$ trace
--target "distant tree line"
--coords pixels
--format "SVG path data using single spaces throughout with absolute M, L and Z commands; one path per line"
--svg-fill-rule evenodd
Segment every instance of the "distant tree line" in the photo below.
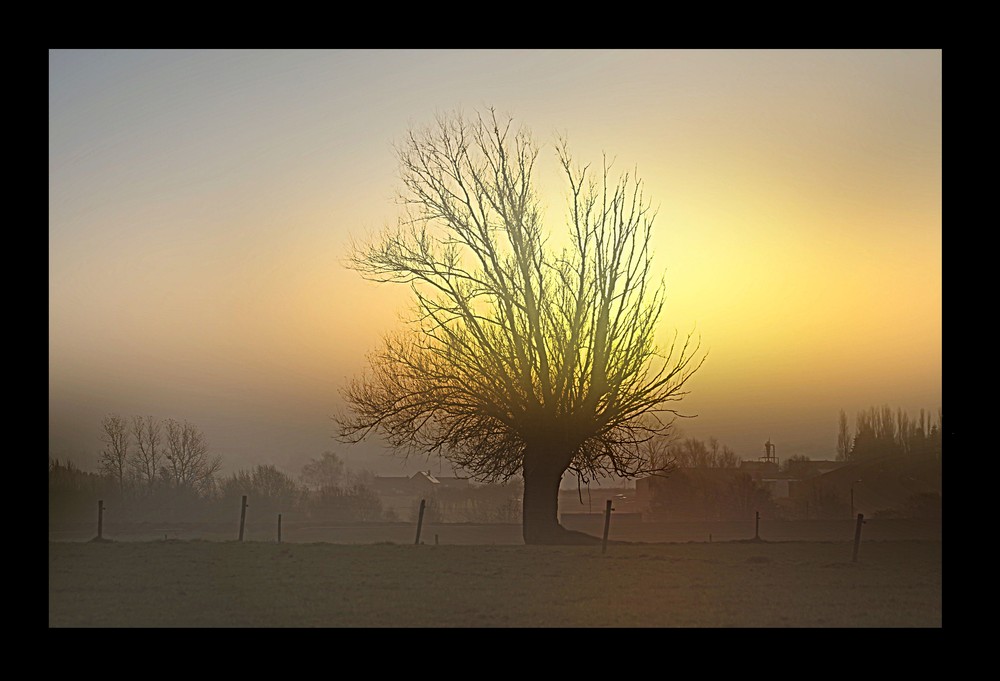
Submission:
M 852 431 L 844 410 L 840 411 L 836 460 L 859 465 L 857 474 L 844 473 L 831 479 L 821 477 L 789 481 L 789 497 L 774 498 L 770 487 L 741 468 L 742 459 L 712 437 L 707 441 L 691 438 L 655 445 L 656 455 L 673 466 L 664 476 L 654 476 L 647 481 L 651 511 L 672 519 L 719 520 L 743 518 L 757 510 L 776 518 L 842 518 L 852 516 L 851 494 L 852 483 L 857 477 L 858 497 L 880 517 L 941 518 L 941 493 L 933 488 L 940 475 L 942 440 L 942 418 L 940 408 L 934 420 L 925 409 L 912 416 L 899 409 L 884 406 L 868 408 L 858 413 Z M 806 455 L 792 455 L 781 460 L 780 471 L 789 472 L 793 463 L 810 460 Z
M 841 409 L 839 416 L 837 447 L 837 460 L 853 462 L 875 458 L 902 455 L 940 460 L 942 447 L 942 410 L 938 408 L 936 424 L 932 422 L 929 412 L 921 409 L 917 417 L 912 417 L 901 409 L 893 410 L 888 404 L 880 407 L 873 406 L 856 414 L 854 433 L 850 430 L 846 413 Z
M 297 479 L 268 463 L 222 475 L 222 457 L 211 454 L 206 437 L 196 425 L 171 419 L 160 420 L 151 416 L 126 418 L 111 413 L 101 421 L 102 443 L 97 473 L 82 470 L 71 461 L 49 460 L 49 520 L 90 520 L 97 500 L 103 500 L 112 518 L 128 522 L 163 521 L 204 522 L 231 521 L 235 509 L 240 509 L 241 496 L 247 496 L 252 518 L 273 518 L 276 513 L 303 520 L 348 521 L 404 520 L 385 508 L 373 487 L 374 475 L 368 471 L 350 471 L 336 452 L 326 451 L 303 466 Z M 427 520 L 518 522 L 519 504 L 510 503 L 513 486 L 483 485 L 469 488 L 466 495 L 444 494 L 430 501 Z
M 479 484 L 463 489 L 454 489 L 446 488 L 436 491 L 428 501 L 425 511 L 425 521 L 430 522 L 506 523 L 518 523 L 522 521 L 522 513 L 523 479 L 513 478 L 505 484 Z M 410 511 L 413 519 L 417 518 L 416 507 Z
M 716 438 L 712 437 L 707 442 L 694 438 L 683 439 L 669 445 L 668 450 L 669 457 L 673 460 L 675 466 L 687 468 L 738 468 L 742 460 L 730 447 L 720 444 Z
M 669 470 L 666 474 L 649 478 L 650 510 L 673 519 L 710 520 L 744 519 L 755 511 L 769 509 L 772 505 L 771 492 L 747 473 L 739 470 L 742 460 L 731 448 L 722 444 L 714 437 L 704 440 L 690 437 L 678 440 L 653 444 L 656 457 L 666 464 Z
M 121 498 L 151 497 L 162 492 L 190 498 L 209 497 L 216 491 L 216 477 L 222 465 L 222 457 L 209 455 L 207 441 L 202 431 L 194 424 L 173 419 L 158 419 L 152 416 L 127 418 L 117 414 L 109 414 L 100 422 L 103 446 L 99 459 L 99 469 L 101 474 L 113 481 Z
M 915 417 L 899 409 L 885 405 L 871 407 L 857 412 L 853 432 L 844 409 L 839 411 L 836 460 L 854 465 L 853 472 L 834 481 L 820 479 L 808 481 L 803 489 L 807 493 L 797 495 L 797 505 L 788 511 L 803 517 L 843 517 L 854 512 L 850 491 L 856 486 L 865 506 L 876 506 L 872 517 L 899 517 L 933 519 L 941 517 L 940 470 L 942 447 L 942 411 L 938 409 L 936 422 L 932 420 L 930 412 L 922 409 Z M 909 489 L 913 484 L 928 485 L 930 489 Z
M 89 518 L 94 510 L 94 502 L 98 499 L 111 499 L 118 491 L 111 479 L 96 473 L 83 471 L 70 461 L 49 458 L 48 470 L 49 512 L 50 521 L 56 519 L 66 519 Z

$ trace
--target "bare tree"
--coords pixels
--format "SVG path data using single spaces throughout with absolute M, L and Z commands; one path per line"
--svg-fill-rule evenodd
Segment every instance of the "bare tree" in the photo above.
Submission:
M 847 416 L 844 410 L 840 409 L 839 416 L 837 442 L 837 455 L 836 457 L 838 461 L 848 461 L 851 457 L 851 451 L 852 437 L 849 429 Z
M 221 481 L 219 487 L 222 498 L 236 499 L 242 495 L 248 495 L 253 499 L 252 503 L 257 513 L 276 512 L 292 510 L 297 504 L 300 492 L 300 488 L 293 479 L 273 465 L 263 465 L 259 464 L 250 470 L 240 470 Z
M 812 461 L 808 455 L 797 454 L 786 458 L 781 463 L 780 469 L 784 472 L 789 472 L 795 467 L 793 464 L 800 462 Z
M 568 247 L 551 250 L 541 226 L 542 211 L 532 176 L 538 150 L 529 133 L 491 110 L 485 115 L 439 117 L 433 126 L 411 131 L 397 151 L 401 171 L 403 215 L 397 227 L 354 249 L 350 265 L 370 280 L 408 284 L 414 297 L 416 314 L 408 331 L 387 336 L 381 350 L 370 356 L 370 369 L 344 390 L 349 412 L 338 417 L 340 437 L 352 443 L 377 430 L 399 454 L 439 454 L 484 482 L 503 482 L 518 474 L 523 476 L 523 538 L 527 544 L 580 543 L 595 539 L 560 527 L 557 516 L 558 488 L 567 469 L 584 480 L 613 475 L 629 478 L 659 470 L 642 444 L 654 436 L 668 434 L 678 413 L 669 404 L 685 396 L 684 385 L 704 360 L 690 336 L 672 339 L 662 351 L 654 341 L 664 303 L 664 283 L 655 279 L 650 245 L 654 215 L 640 182 L 628 174 L 612 179 L 607 159 L 597 171 L 574 165 L 564 140 L 557 145 L 557 155 L 568 186 Z
M 308 489 L 319 490 L 338 487 L 347 482 L 347 476 L 345 464 L 337 454 L 331 451 L 324 451 L 319 459 L 312 459 L 303 466 L 300 476 L 301 481 Z
M 674 435 L 658 435 L 648 439 L 641 445 L 644 457 L 649 463 L 651 470 L 651 474 L 661 477 L 666 477 L 680 466 L 671 447 L 675 444 Z
M 166 464 L 161 470 L 161 474 L 174 489 L 192 491 L 203 494 L 210 491 L 214 483 L 214 476 L 221 468 L 221 456 L 209 457 L 207 443 L 200 429 L 185 420 L 183 424 L 174 419 L 169 419 L 165 422 L 166 438 Z
M 737 455 L 730 447 L 723 445 L 719 451 L 716 439 L 712 438 L 714 465 L 720 468 L 738 468 L 742 462 L 742 458 Z
M 703 440 L 695 438 L 688 438 L 672 443 L 669 450 L 669 454 L 677 466 L 689 468 L 738 468 L 741 462 L 741 457 L 737 456 L 733 450 L 727 446 L 721 445 L 716 438 L 710 437 L 707 445 Z
M 161 447 L 162 441 L 161 425 L 160 421 L 152 416 L 143 417 L 139 416 L 134 416 L 131 422 L 131 434 L 136 446 L 134 452 L 129 458 L 129 462 L 132 474 L 146 490 L 147 494 L 152 495 L 160 468 L 163 455 Z
M 889 456 L 901 453 L 902 449 L 897 431 L 897 419 L 890 405 L 884 405 L 880 407 L 873 406 L 857 413 L 855 434 L 851 449 L 851 460 L 867 459 L 878 456 Z
M 108 414 L 102 421 L 102 440 L 106 446 L 100 457 L 100 469 L 102 473 L 109 476 L 117 483 L 120 493 L 124 494 L 128 468 L 130 439 L 127 421 L 118 414 Z

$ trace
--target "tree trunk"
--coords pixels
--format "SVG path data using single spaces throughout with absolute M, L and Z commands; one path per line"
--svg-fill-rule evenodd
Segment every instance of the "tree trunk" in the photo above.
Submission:
M 558 507 L 559 487 L 562 476 L 572 459 L 572 453 L 562 454 L 543 444 L 528 447 L 525 452 L 523 473 L 524 483 L 522 510 L 522 527 L 524 543 L 538 545 L 589 545 L 601 543 L 601 539 L 591 535 L 565 529 L 558 523 Z

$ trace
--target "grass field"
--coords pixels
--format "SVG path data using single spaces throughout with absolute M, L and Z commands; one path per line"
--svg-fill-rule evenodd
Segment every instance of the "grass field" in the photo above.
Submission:
M 186 540 L 153 541 L 49 542 L 49 627 L 442 627 L 879 627 L 938 628 L 942 626 L 942 541 L 872 541 L 862 544 L 858 561 L 853 563 L 853 541 L 731 541 L 611 545 L 604 554 L 599 547 L 550 547 L 503 545 L 453 545 L 293 543 Z

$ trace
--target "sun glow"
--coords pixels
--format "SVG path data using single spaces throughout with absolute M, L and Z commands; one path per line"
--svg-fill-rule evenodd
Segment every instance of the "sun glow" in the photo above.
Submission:
M 683 425 L 697 435 L 716 435 L 741 455 L 754 456 L 764 423 L 815 423 L 802 452 L 821 459 L 833 451 L 837 412 L 883 403 L 939 408 L 942 364 L 941 51 L 372 51 L 313 52 L 53 52 L 50 61 L 50 236 L 49 267 L 50 438 L 54 449 L 97 451 L 96 424 L 105 412 L 170 414 L 199 421 L 211 439 L 237 461 L 267 461 L 290 428 L 302 437 L 288 448 L 312 456 L 330 445 L 330 414 L 340 405 L 338 390 L 363 367 L 364 357 L 409 309 L 405 288 L 377 286 L 344 267 L 350 241 L 395 221 L 398 178 L 391 143 L 439 111 L 493 104 L 530 128 L 541 146 L 536 173 L 552 248 L 566 244 L 566 187 L 554 153 L 556 136 L 564 133 L 576 161 L 598 169 L 606 152 L 614 173 L 635 171 L 657 213 L 652 246 L 667 289 L 660 338 L 694 332 L 709 355 L 682 405 L 700 416 Z

